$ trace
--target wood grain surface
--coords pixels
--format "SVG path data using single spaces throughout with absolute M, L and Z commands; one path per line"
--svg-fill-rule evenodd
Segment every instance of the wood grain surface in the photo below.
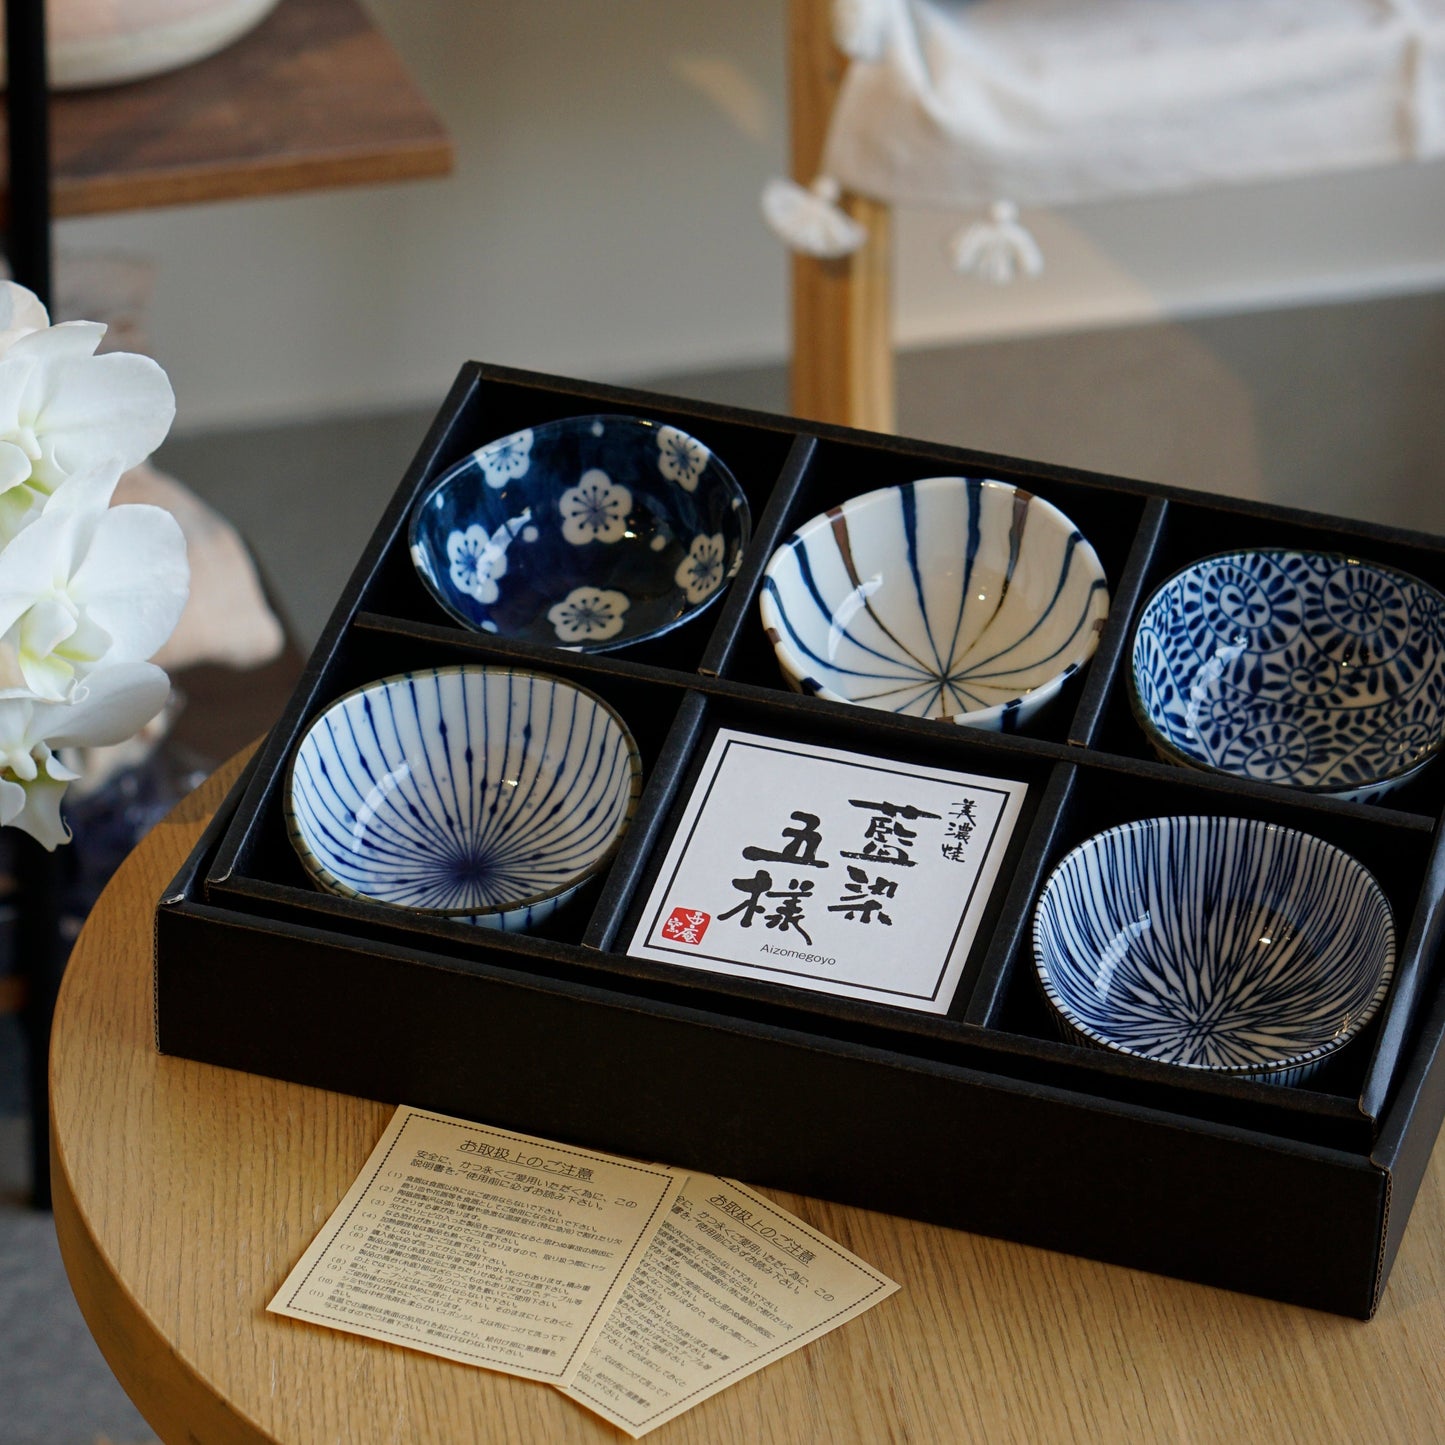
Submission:
M 53 208 L 57 217 L 240 198 L 355 184 L 373 184 L 446 174 L 452 167 L 452 145 L 442 125 L 390 46 L 355 0 L 284 0 L 254 31 L 213 57 L 160 76 L 120 86 L 56 94 L 51 105 Z
M 221 796 L 235 762 L 153 832 L 104 894 L 74 953 L 59 1003 L 51 1061 L 55 1211 L 62 1252 L 85 1317 L 120 1380 L 166 1442 L 575 1442 L 626 1437 L 549 1388 L 266 1314 L 264 1305 L 357 1175 L 392 1107 L 157 1055 L 152 1041 L 151 926 L 153 905 Z M 1445 1435 L 1445 1154 L 1437 1150 L 1376 1321 L 1366 1324 L 783 1193 L 773 1197 L 901 1283 L 902 1291 L 862 1317 L 717 1396 L 647 1438 L 662 1442 L 1035 1441 L 1434 1441 Z
M 796 253 L 791 259 L 791 408 L 800 417 L 884 432 L 894 431 L 896 382 L 892 334 L 891 210 L 886 204 L 848 194 L 842 206 L 868 232 L 863 248 L 849 256 L 827 261 Z M 830 0 L 789 0 L 789 47 L 788 74 L 792 175 L 801 185 L 808 186 L 819 172 L 832 111 L 848 62 L 834 44 Z

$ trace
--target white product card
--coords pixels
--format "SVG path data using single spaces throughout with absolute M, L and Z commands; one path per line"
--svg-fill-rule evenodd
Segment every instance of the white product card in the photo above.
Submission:
M 1026 783 L 915 765 L 730 730 L 718 731 L 627 952 L 633 956 L 940 1014 L 947 1012 L 1022 807 Z
M 267 1308 L 271 1311 L 453 1359 L 555 1384 L 565 1384 L 580 1370 L 612 1309 L 687 1178 L 680 1172 L 401 1106 L 354 1184 Z

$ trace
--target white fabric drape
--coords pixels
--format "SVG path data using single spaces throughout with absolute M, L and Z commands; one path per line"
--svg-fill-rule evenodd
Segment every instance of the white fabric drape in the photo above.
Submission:
M 968 208 L 1005 198 L 1023 205 L 1053 205 L 1393 163 L 1445 154 L 1445 0 L 866 0 L 873 13 L 872 56 L 851 63 L 832 120 L 823 169 L 850 190 L 900 204 Z
M 839 187 L 889 203 L 990 213 L 958 233 L 948 247 L 955 267 L 995 281 L 1038 273 L 1043 258 L 1018 217 L 1017 206 L 1047 206 L 1291 177 L 1445 156 L 1445 0 L 834 0 L 834 37 L 851 60 L 831 121 L 821 172 L 810 188 L 779 180 L 766 187 L 762 208 L 770 226 L 796 249 L 820 256 L 840 256 L 862 244 L 862 234 L 833 203 Z

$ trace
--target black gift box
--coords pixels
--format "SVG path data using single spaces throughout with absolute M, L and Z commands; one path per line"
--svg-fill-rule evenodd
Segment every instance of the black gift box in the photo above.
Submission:
M 1395 565 L 1445 589 L 1445 542 L 1431 537 L 984 454 L 472 364 L 464 369 L 354 573 L 283 717 L 156 910 L 156 1034 L 160 1051 L 699 1169 L 1362 1317 L 1375 1310 L 1445 1109 L 1444 1008 L 1436 959 L 1445 871 L 1435 828 L 1445 802 L 1445 762 L 1375 805 L 1346 802 L 1174 768 L 1155 760 L 1129 709 L 1122 662 L 1138 604 L 1156 582 L 1190 560 L 1228 547 L 1274 545 L 1342 551 Z M 1078 841 L 1119 821 L 1171 813 L 1235 814 L 1284 822 L 1343 846 L 1377 876 L 1394 909 L 1401 950 L 1388 1003 L 1366 1033 L 1300 1086 L 1215 1077 L 1062 1043 L 1035 983 L 1026 932 L 1046 873 Z M 1028 782 L 1027 798 L 950 1014 L 938 1017 L 631 959 L 623 953 L 711 737 L 722 726 Z M 530 935 L 503 934 L 316 892 L 291 850 L 281 809 L 287 762 L 306 724 L 344 691 L 387 674 L 463 661 L 525 664 L 583 683 L 619 709 L 642 748 L 646 784 L 637 815 L 609 872 Z M 1094 659 L 1027 735 L 996 734 L 797 696 L 786 690 L 756 614 L 759 577 L 776 544 L 806 518 L 864 490 L 938 474 L 986 475 L 1017 483 L 1057 504 L 1093 543 L 1111 580 L 1112 609 Z M 755 535 L 723 603 L 672 633 L 618 653 L 591 656 L 519 645 L 453 627 L 415 578 L 405 540 L 412 499 L 448 465 L 486 441 L 560 416 L 613 411 L 678 425 L 723 457 L 749 494 Z

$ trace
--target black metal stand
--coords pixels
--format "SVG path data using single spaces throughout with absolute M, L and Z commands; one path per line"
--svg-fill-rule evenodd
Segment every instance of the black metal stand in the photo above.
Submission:
M 51 306 L 52 283 L 48 88 L 46 75 L 44 0 L 6 0 L 6 18 L 9 197 L 8 255 L 13 279 L 32 290 L 47 307 Z
M 33 291 L 47 308 L 51 305 L 52 269 L 48 95 L 43 0 L 6 0 L 6 21 L 9 194 L 8 255 L 13 279 Z M 48 1046 L 57 990 L 67 954 L 59 934 L 62 862 L 25 835 L 16 833 L 17 922 L 15 940 L 18 967 L 26 988 L 24 1020 L 28 1051 L 32 1125 L 32 1199 L 37 1207 L 48 1208 L 51 1200 L 48 1140 Z

